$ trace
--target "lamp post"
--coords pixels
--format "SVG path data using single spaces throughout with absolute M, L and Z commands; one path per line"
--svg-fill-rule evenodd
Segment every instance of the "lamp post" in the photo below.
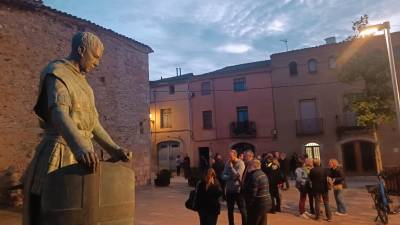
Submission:
M 395 109 L 397 117 L 398 128 L 400 132 L 400 97 L 396 72 L 395 63 L 392 45 L 390 30 L 390 24 L 387 20 L 385 23 L 374 25 L 364 27 L 359 34 L 360 36 L 364 36 L 370 34 L 377 33 L 375 32 L 384 30 L 384 33 L 386 41 L 388 56 L 390 68 L 391 78 L 393 89 L 395 105 Z
M 359 34 L 361 36 L 370 35 L 383 30 L 384 32 L 386 43 L 388 55 L 390 70 L 392 84 L 395 104 L 395 109 L 397 118 L 397 122 L 399 133 L 400 131 L 400 98 L 397 78 L 393 51 L 391 39 L 390 28 L 390 23 L 387 21 L 383 23 L 375 25 L 367 26 L 362 29 Z M 374 128 L 374 138 L 377 143 L 376 144 L 375 153 L 377 165 L 377 173 L 381 172 L 383 168 L 381 156 L 380 145 L 378 141 L 377 131 Z

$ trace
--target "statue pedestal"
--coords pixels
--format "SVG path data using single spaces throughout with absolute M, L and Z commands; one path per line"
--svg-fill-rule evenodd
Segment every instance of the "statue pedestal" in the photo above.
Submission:
M 128 168 L 115 163 L 101 162 L 99 169 L 96 173 L 90 173 L 80 165 L 76 164 L 71 166 L 65 167 L 47 175 L 43 189 L 42 200 L 41 218 L 42 224 L 51 225 L 134 225 L 135 196 L 135 179 L 134 172 Z

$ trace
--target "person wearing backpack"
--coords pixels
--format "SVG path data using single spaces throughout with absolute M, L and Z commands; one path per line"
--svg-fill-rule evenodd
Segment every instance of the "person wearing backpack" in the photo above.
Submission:
M 299 161 L 299 163 L 298 167 L 295 171 L 296 179 L 296 187 L 299 191 L 300 195 L 299 204 L 299 216 L 304 218 L 307 219 L 312 215 L 310 214 L 315 214 L 314 205 L 314 198 L 312 192 L 311 183 L 309 175 L 311 170 L 313 167 L 313 159 L 308 158 L 306 158 L 303 164 L 303 161 Z M 308 195 L 309 201 L 310 213 L 308 213 L 305 209 L 305 204 L 307 197 Z

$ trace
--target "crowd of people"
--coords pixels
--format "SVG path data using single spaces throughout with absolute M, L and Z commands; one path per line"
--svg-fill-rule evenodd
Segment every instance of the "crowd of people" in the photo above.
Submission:
M 234 208 L 236 204 L 240 213 L 242 225 L 267 225 L 267 213 L 281 213 L 282 192 L 290 188 L 289 178 L 294 180 L 295 186 L 299 193 L 298 211 L 300 218 L 320 220 L 322 216 L 320 207 L 321 203 L 324 205 L 326 220 L 332 222 L 332 214 L 329 202 L 329 191 L 333 190 L 337 208 L 335 215 L 342 216 L 348 215 L 342 192 L 344 184 L 344 175 L 337 159 L 329 159 L 328 168 L 323 167 L 319 159 L 310 158 L 306 155 L 299 156 L 294 153 L 289 161 L 284 152 L 275 152 L 267 153 L 255 157 L 253 150 L 249 150 L 239 153 L 231 149 L 225 162 L 218 153 L 203 166 L 204 176 L 196 187 L 198 191 L 198 212 L 200 219 L 200 225 L 216 225 L 220 211 L 220 202 L 226 200 L 229 225 L 234 225 Z M 308 196 L 309 211 L 306 210 L 306 202 Z

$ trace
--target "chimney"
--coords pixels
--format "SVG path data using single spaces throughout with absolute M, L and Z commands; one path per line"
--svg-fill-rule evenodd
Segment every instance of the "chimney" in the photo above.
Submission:
M 335 44 L 336 42 L 336 38 L 334 35 L 333 37 L 329 37 L 324 39 L 326 42 L 326 44 Z

